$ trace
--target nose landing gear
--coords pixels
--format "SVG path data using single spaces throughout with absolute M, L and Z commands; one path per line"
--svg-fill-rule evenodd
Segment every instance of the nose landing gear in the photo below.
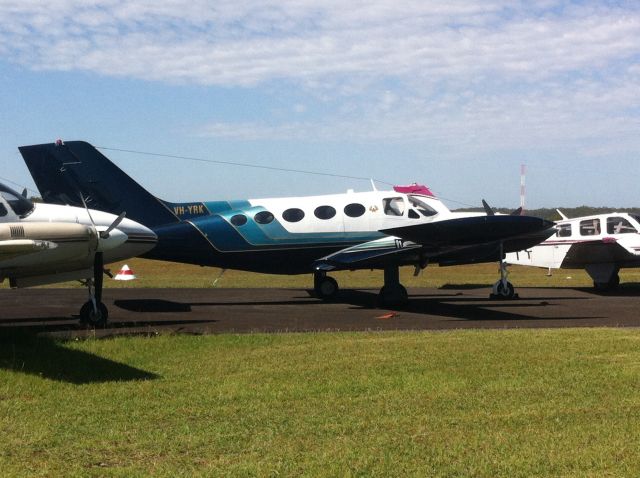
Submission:
M 508 268 L 509 264 L 504 261 L 503 243 L 500 243 L 500 279 L 493 286 L 492 292 L 490 295 L 490 299 L 515 299 L 519 297 L 515 290 L 513 285 L 508 280 L 509 273 Z

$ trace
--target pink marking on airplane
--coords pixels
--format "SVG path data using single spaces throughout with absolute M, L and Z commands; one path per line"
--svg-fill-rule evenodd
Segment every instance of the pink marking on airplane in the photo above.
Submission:
M 418 184 L 414 183 L 407 186 L 394 186 L 394 191 L 399 193 L 410 194 L 419 194 L 428 196 L 432 197 L 436 197 L 430 190 L 427 186 Z

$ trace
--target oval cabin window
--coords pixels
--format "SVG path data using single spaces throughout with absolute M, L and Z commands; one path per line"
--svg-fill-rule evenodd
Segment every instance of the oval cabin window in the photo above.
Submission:
M 247 217 L 243 214 L 237 214 L 233 216 L 232 216 L 230 220 L 231 223 L 235 226 L 241 226 L 247 223 Z
M 298 222 L 303 219 L 305 214 L 304 213 L 301 209 L 295 208 L 292 208 L 285 210 L 282 215 L 283 219 L 287 221 L 288 222 Z
M 272 213 L 268 211 L 262 211 L 257 213 L 254 217 L 255 222 L 259 224 L 267 224 L 271 223 L 274 219 L 274 217 Z
M 324 206 L 320 206 L 315 209 L 314 214 L 317 218 L 324 220 L 327 220 L 333 218 L 336 214 L 336 209 L 331 206 L 326 205 Z
M 366 211 L 365 207 L 361 204 L 357 203 L 352 203 L 345 206 L 344 211 L 345 214 L 350 217 L 358 217 L 362 216 L 365 212 Z

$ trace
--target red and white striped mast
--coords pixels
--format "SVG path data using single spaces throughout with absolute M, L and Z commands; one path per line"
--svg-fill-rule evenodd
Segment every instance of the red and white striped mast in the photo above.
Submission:
M 525 175 L 526 171 L 525 164 L 521 164 L 520 173 L 520 200 L 521 214 L 524 214 L 525 210 Z

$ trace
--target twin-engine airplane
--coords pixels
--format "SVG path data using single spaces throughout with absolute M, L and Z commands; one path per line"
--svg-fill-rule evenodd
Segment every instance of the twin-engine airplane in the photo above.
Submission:
M 85 280 L 89 290 L 90 299 L 80 309 L 81 320 L 93 325 L 101 325 L 107 321 L 108 310 L 101 301 L 104 264 L 139 255 L 149 250 L 155 245 L 157 237 L 150 229 L 129 219 L 124 219 L 124 212 L 118 216 L 106 212 L 91 210 L 87 208 L 35 203 L 0 183 L 0 282 L 9 279 L 10 287 L 25 287 L 72 280 Z
M 452 212 L 424 186 L 395 187 L 392 191 L 376 191 L 317 196 L 181 203 L 164 201 L 150 194 L 87 142 L 74 141 L 19 147 L 20 151 L 43 198 L 51 203 L 79 205 L 77 190 L 82 193 L 90 207 L 116 214 L 126 211 L 127 216 L 151 228 L 158 236 L 158 245 L 142 256 L 148 258 L 267 273 L 284 274 L 313 273 L 315 293 L 321 298 L 334 297 L 338 290 L 338 283 L 326 273 L 337 270 L 384 269 L 384 284 L 379 295 L 379 303 L 389 305 L 407 301 L 407 291 L 399 282 L 399 266 L 414 265 L 417 272 L 433 262 L 443 265 L 501 261 L 505 252 L 521 250 L 539 243 L 554 232 L 553 223 L 535 217 L 488 215 Z M 497 287 L 499 294 L 513 296 L 513 287 L 503 276 Z
M 585 269 L 592 279 L 596 289 L 608 290 L 617 288 L 620 282 L 618 273 L 621 268 L 640 267 L 640 215 L 616 212 L 607 214 L 580 217 L 570 219 L 558 211 L 564 219 L 557 222 L 557 232 L 540 244 L 520 252 L 507 254 L 507 263 L 547 268 Z

